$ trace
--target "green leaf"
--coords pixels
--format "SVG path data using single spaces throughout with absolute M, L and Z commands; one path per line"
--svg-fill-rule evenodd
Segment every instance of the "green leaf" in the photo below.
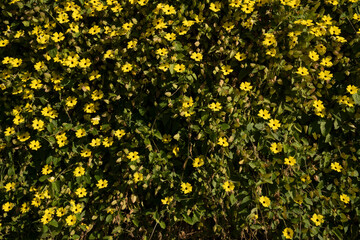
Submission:
M 24 21 L 22 22 L 25 27 L 28 27 L 30 24 L 30 22 L 28 21 Z
M 58 223 L 54 218 L 50 223 L 49 221 L 49 225 L 56 227 L 58 227 Z
M 333 229 L 332 231 L 334 234 L 339 240 L 343 239 L 343 236 L 338 228 Z
M 248 123 L 247 126 L 247 131 L 249 131 L 249 132 L 253 129 L 254 123 Z
M 184 214 L 182 214 L 185 222 L 191 225 L 193 225 L 194 224 L 191 217 Z
M 106 220 L 105 221 L 109 223 L 110 222 L 111 222 L 113 218 L 111 214 L 109 214 L 106 218 Z
M 230 198 L 231 205 L 234 205 L 237 201 L 237 200 L 234 194 L 232 194 L 231 193 Z
M 245 204 L 251 201 L 251 197 L 250 196 L 246 196 L 242 199 L 241 204 L 241 205 Z
M 230 128 L 230 125 L 225 123 L 224 123 L 220 125 L 220 127 L 222 130 L 226 130 Z
M 132 219 L 133 224 L 137 227 L 139 227 L 139 221 L 136 219 Z
M 43 177 L 42 175 L 39 179 L 40 182 L 43 182 L 49 178 L 49 176 L 45 175 Z
M 53 191 L 56 196 L 59 192 L 60 190 L 60 181 L 54 181 L 56 182 L 52 182 L 51 185 Z
M 52 58 L 56 57 L 58 50 L 57 52 L 57 48 L 54 48 L 48 51 L 48 52 L 51 58 L 52 56 Z
M 352 95 L 353 99 L 355 103 L 355 104 L 360 105 L 360 99 L 359 90 L 357 93 Z
M 311 199 L 307 198 L 305 198 L 304 201 L 306 203 L 309 205 L 313 205 L 313 201 L 312 203 Z
M 326 121 L 322 121 L 318 122 L 320 123 L 320 129 L 321 133 L 323 136 L 327 136 L 328 134 L 331 130 L 332 126 L 333 126 L 332 121 L 328 120 Z
M 174 68 L 175 64 L 170 64 L 169 70 L 171 74 L 174 74 Z
M 160 220 L 159 224 L 162 229 L 165 229 L 166 227 L 166 226 L 165 222 L 161 221 Z

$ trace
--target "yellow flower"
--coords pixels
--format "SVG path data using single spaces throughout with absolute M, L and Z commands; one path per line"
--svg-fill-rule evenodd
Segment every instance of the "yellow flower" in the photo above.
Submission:
M 259 202 L 265 207 L 269 207 L 270 205 L 270 199 L 269 198 L 265 196 L 262 196 L 259 198 Z
M 82 157 L 91 157 L 92 155 L 92 154 L 91 150 L 87 149 L 83 149 L 80 154 Z
M 122 67 L 122 71 L 125 72 L 130 72 L 132 69 L 133 68 L 131 64 L 129 63 L 125 63 Z
M 270 150 L 274 153 L 276 153 L 274 154 L 278 153 L 282 151 L 282 144 L 280 143 L 275 143 L 275 142 L 271 144 Z
M 175 146 L 172 151 L 175 156 L 177 156 L 179 151 L 179 147 L 177 146 Z
M 56 207 L 52 207 L 45 209 L 44 214 L 48 214 L 51 215 L 55 214 L 55 211 Z
M 86 68 L 90 67 L 91 63 L 91 60 L 87 58 L 85 59 L 81 59 L 78 64 L 79 67 L 82 68 Z
M 97 184 L 96 184 L 99 189 L 100 189 L 104 188 L 108 186 L 108 182 L 109 181 L 100 179 Z
M 213 3 L 210 3 L 210 5 L 209 9 L 215 12 L 219 12 L 221 9 L 221 3 L 218 1 L 217 1 Z
M 167 23 L 163 21 L 165 20 L 161 18 L 159 19 L 154 19 L 152 22 L 152 23 L 156 30 L 157 29 L 162 29 L 167 27 Z
M 333 35 L 339 35 L 341 33 L 341 29 L 339 27 L 335 26 L 330 26 L 329 31 L 330 34 Z
M 348 85 L 346 89 L 348 93 L 349 91 L 350 94 L 354 94 L 358 92 L 358 88 L 356 86 L 352 85 Z
M 43 175 L 47 175 L 51 173 L 52 171 L 51 166 L 49 165 L 45 165 L 42 169 L 42 173 Z
M 52 219 L 53 218 L 52 215 L 48 214 L 44 214 L 42 218 L 41 217 L 41 221 L 44 225 L 50 222 Z
M 31 81 L 30 87 L 34 89 L 40 89 L 43 85 L 41 82 L 41 80 L 37 80 L 35 79 Z
M 77 220 L 75 215 L 69 215 L 66 219 L 66 221 L 67 225 L 72 226 L 76 223 L 76 219 Z
M 223 24 L 223 29 L 224 27 L 226 31 L 231 31 L 234 27 L 235 25 L 231 22 L 227 22 Z
M 60 32 L 61 33 L 55 32 L 51 38 L 54 42 L 59 42 L 64 40 L 65 38 L 64 34 Z
M 303 203 L 303 197 L 301 195 L 297 195 L 294 199 L 295 202 L 300 205 Z
M 264 45 L 268 47 L 272 45 L 277 46 L 277 42 L 274 34 L 270 33 L 264 33 L 265 37 L 264 41 L 263 42 Z
M 36 130 L 40 131 L 44 130 L 44 121 L 38 119 L 34 119 L 32 123 L 32 126 L 34 130 Z
M 101 117 L 100 119 L 100 116 L 96 116 L 96 117 L 91 118 L 91 123 L 94 125 L 98 125 L 100 121 Z
M 138 152 L 136 151 L 133 152 L 130 152 L 127 156 L 127 158 L 131 160 L 131 161 L 135 161 L 141 158 L 138 156 Z
M 170 203 L 173 199 L 173 197 L 166 197 L 163 199 L 161 199 L 162 204 L 167 205 L 171 204 Z
M 71 204 L 70 210 L 74 213 L 76 214 L 77 213 L 81 213 L 82 209 L 83 209 L 80 203 L 78 204 Z
M 67 213 L 65 212 L 67 212 L 65 208 L 61 207 L 57 209 L 56 214 L 58 217 L 61 217 Z
M 7 130 L 4 131 L 5 136 L 10 136 L 14 134 L 15 133 L 15 129 L 13 127 L 9 127 L 5 129 Z
M 32 140 L 29 144 L 29 148 L 36 151 L 37 150 L 41 147 L 41 145 L 39 141 L 37 140 Z
M 66 135 L 65 134 L 67 133 L 61 133 L 63 134 L 59 134 L 54 137 L 57 139 L 57 144 L 60 146 L 58 147 L 62 147 L 64 146 L 68 143 Z
M 183 64 L 176 64 L 174 67 L 174 71 L 179 72 L 184 72 L 185 70 L 185 65 Z
M 29 203 L 23 203 L 21 207 L 21 213 L 25 213 L 29 212 L 30 208 Z
M 332 67 L 333 65 L 333 63 L 331 61 L 331 57 L 329 56 L 324 58 L 323 58 L 320 63 L 320 65 L 327 67 Z
M 163 71 L 165 72 L 169 69 L 170 65 L 168 63 L 164 64 L 159 65 L 159 67 L 158 68 Z
M 221 103 L 217 102 L 213 103 L 212 103 L 208 105 L 209 108 L 215 112 L 218 111 L 222 109 Z
M 81 129 L 83 128 L 79 129 L 78 129 L 75 134 L 76 134 L 77 139 L 78 138 L 81 138 L 85 136 L 86 136 L 86 132 L 85 129 Z
M 166 33 L 164 36 L 165 39 L 169 41 L 174 41 L 176 38 L 176 34 L 174 33 Z
M 2 209 L 6 212 L 10 211 L 15 205 L 15 204 L 10 202 L 6 202 L 6 203 L 2 205 Z
M 340 200 L 346 204 L 348 204 L 350 200 L 349 196 L 345 194 L 341 194 L 340 196 Z
M 321 71 L 319 74 L 319 79 L 324 80 L 326 80 L 327 81 L 332 79 L 333 75 L 330 71 L 326 70 L 325 71 Z
M 195 52 L 191 54 L 191 58 L 195 60 L 196 61 L 201 61 L 203 59 L 203 55 L 200 53 L 195 53 Z
M 183 109 L 184 108 L 188 108 L 192 107 L 194 103 L 192 97 L 187 98 L 186 96 L 182 104 Z
M 99 138 L 95 138 L 94 140 L 93 138 L 90 144 L 90 146 L 95 147 L 102 145 L 101 144 L 101 139 Z
M 0 47 L 4 47 L 8 45 L 9 41 L 6 39 L 2 39 L 4 40 L 0 40 Z
M 337 171 L 337 172 L 341 172 L 341 171 L 343 167 L 337 162 L 333 162 L 335 163 L 331 163 L 331 169 Z
M 123 129 L 119 129 L 115 131 L 114 134 L 118 139 L 120 139 L 125 135 L 125 131 Z
M 131 23 L 126 23 L 122 25 L 122 28 L 127 31 L 128 31 L 132 28 L 133 24 L 134 23 L 129 22 Z
M 99 26 L 95 25 L 89 29 L 88 33 L 92 35 L 96 35 L 96 34 L 100 33 L 101 29 Z
M 171 136 L 170 134 L 164 134 L 162 137 L 162 139 L 163 143 L 167 144 L 167 143 L 171 142 L 172 137 Z
M 156 54 L 161 55 L 159 56 L 164 56 L 168 54 L 168 50 L 165 48 L 159 48 L 161 49 L 157 49 Z
M 27 132 L 24 133 L 17 136 L 17 137 L 20 142 L 24 142 L 28 140 L 30 138 L 30 134 Z
M 238 61 L 242 61 L 246 59 L 246 54 L 244 53 L 237 52 L 239 53 L 236 53 L 235 57 Z
M 49 199 L 52 197 L 49 195 L 49 191 L 47 190 L 46 190 L 42 192 L 40 198 L 42 199 L 46 198 Z
M 96 79 L 99 79 L 101 77 L 101 73 L 100 75 L 98 70 L 95 70 L 91 72 L 89 78 L 90 81 L 92 81 Z
M 220 137 L 218 140 L 218 145 L 225 147 L 227 147 L 229 145 L 226 138 L 224 137 Z
M 240 89 L 245 91 L 249 91 L 253 88 L 250 83 L 251 82 L 242 82 L 240 85 Z
M 286 228 L 283 230 L 283 234 L 286 239 L 292 239 L 293 237 L 294 232 L 293 231 L 291 228 Z
M 284 164 L 292 166 L 295 165 L 296 161 L 297 160 L 293 157 L 291 156 L 287 158 L 285 158 L 284 163 Z
M 313 103 L 313 105 L 317 111 L 321 111 L 325 108 L 322 101 L 320 100 L 315 100 Z
M 128 42 L 127 48 L 130 49 L 134 48 L 137 44 L 138 41 L 135 39 L 136 40 L 132 40 Z
M 301 177 L 301 181 L 304 182 L 311 182 L 310 176 L 306 175 L 305 175 Z
M 314 213 L 311 219 L 315 224 L 317 226 L 321 225 L 324 221 L 323 217 L 324 218 L 321 214 L 316 214 Z
M 181 185 L 181 190 L 184 194 L 188 194 L 188 193 L 192 192 L 192 187 L 190 183 L 184 183 L 184 181 Z
M 314 51 L 310 51 L 308 57 L 309 55 L 309 58 L 313 61 L 318 61 L 319 59 L 319 55 Z
M 114 141 L 113 142 L 113 138 L 106 137 L 103 139 L 103 143 L 104 147 L 108 147 L 112 146 Z
M 198 157 L 196 157 L 193 161 L 193 167 L 197 168 L 198 167 L 202 167 L 200 166 L 204 165 L 204 157 L 202 156 Z
M 270 119 L 268 124 L 272 129 L 273 130 L 277 130 L 281 125 L 281 123 L 276 119 Z
M 270 48 L 272 49 L 268 49 L 266 52 L 266 55 L 269 55 L 273 57 L 276 55 L 276 49 L 274 48 Z
M 176 13 L 176 10 L 173 6 L 166 4 L 162 7 L 162 11 L 167 15 L 171 15 Z
M 133 175 L 135 183 L 136 183 L 143 180 L 143 174 L 141 173 L 135 172 L 137 173 L 133 173 L 135 174 Z
M 270 119 L 271 115 L 270 114 L 268 111 L 269 110 L 263 109 L 261 109 L 258 114 L 259 117 L 261 117 L 266 120 L 269 119 Z
M 232 70 L 230 65 L 223 65 L 221 68 L 221 70 L 225 76 L 231 73 L 232 71 L 233 73 L 233 68 Z
M 58 17 L 56 18 L 59 22 L 60 23 L 62 24 L 63 23 L 69 22 L 69 20 L 68 16 L 66 12 L 59 12 L 58 15 Z
M 227 181 L 225 182 L 224 182 L 222 186 L 225 190 L 226 192 L 230 192 L 234 190 L 235 186 L 233 183 L 234 182 Z
M 80 167 L 76 167 L 76 168 L 73 173 L 74 173 L 74 176 L 77 177 L 83 176 L 85 173 L 85 169 L 83 167 L 79 166 Z
M 305 76 L 309 75 L 309 72 L 307 68 L 303 67 L 299 67 L 296 73 L 301 74 L 299 75 Z
M 6 190 L 6 192 L 13 190 L 15 190 L 15 184 L 16 186 L 15 182 L 11 182 L 7 183 L 4 187 Z
M 75 192 L 75 193 L 79 198 L 83 197 L 87 195 L 87 192 L 85 188 L 77 188 Z

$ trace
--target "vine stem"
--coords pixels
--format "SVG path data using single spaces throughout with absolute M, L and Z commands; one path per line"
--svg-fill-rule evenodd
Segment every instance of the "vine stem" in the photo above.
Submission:
M 149 240 L 151 240 L 155 230 L 157 226 L 158 222 L 157 221 L 154 227 L 150 237 Z

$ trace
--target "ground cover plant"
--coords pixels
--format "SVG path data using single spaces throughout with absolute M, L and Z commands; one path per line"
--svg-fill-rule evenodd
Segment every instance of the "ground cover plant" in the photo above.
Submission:
M 173 0 L 1 0 L 0 5 L 0 207 L 0 238 L 5 239 L 295 239 L 359 239 L 359 184 L 360 58 L 360 5 L 358 0 L 253 0 L 195 1 Z

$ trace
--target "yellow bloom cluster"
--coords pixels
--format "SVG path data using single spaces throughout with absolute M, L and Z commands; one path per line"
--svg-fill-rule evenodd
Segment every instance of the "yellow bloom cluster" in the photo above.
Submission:
M 360 119 L 359 64 L 360 19 L 359 0 L 302 1 L 298 0 L 155 1 L 143 0 L 57 0 L 53 1 L 5 0 L 0 2 L 1 15 L 0 28 L 0 110 L 0 163 L 1 175 L 0 188 L 2 212 L 0 220 L 0 238 L 17 239 L 29 232 L 44 239 L 78 238 L 93 239 L 103 238 L 126 239 L 152 237 L 155 225 L 160 238 L 227 238 L 262 239 L 265 231 L 267 238 L 303 239 L 318 238 L 322 232 L 329 238 L 357 239 L 350 219 L 357 214 L 360 143 L 357 134 Z M 192 231 L 186 224 L 198 227 L 196 233 Z

